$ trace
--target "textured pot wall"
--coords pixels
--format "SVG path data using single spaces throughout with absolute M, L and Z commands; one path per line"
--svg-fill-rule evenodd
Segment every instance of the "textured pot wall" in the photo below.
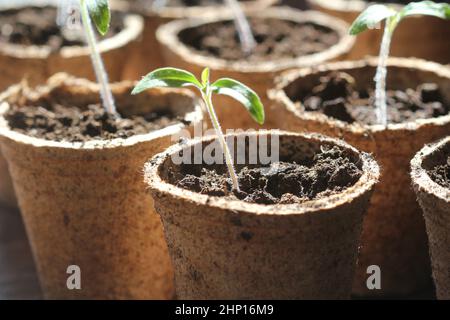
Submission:
M 146 191 L 142 175 L 142 169 L 145 161 L 171 144 L 171 135 L 181 129 L 181 125 L 148 134 L 107 141 L 93 141 L 75 144 L 34 139 L 9 130 L 4 118 L 0 118 L 0 139 L 2 152 L 8 162 L 23 218 L 34 256 L 42 288 L 46 298 L 55 299 L 168 299 L 173 297 L 173 273 L 159 217 L 154 213 L 152 200 Z M 176 114 L 183 116 L 185 112 L 194 112 L 195 101 L 192 95 L 175 91 L 154 90 L 135 97 L 128 96 L 133 83 L 120 83 L 112 87 L 118 104 L 130 112 L 136 112 L 164 107 L 172 109 Z M 63 102 L 77 104 L 98 101 L 98 88 L 89 82 L 77 82 L 58 75 L 50 80 L 50 96 Z M 67 275 L 66 270 L 69 265 L 78 265 L 81 269 L 82 290 L 68 290 L 66 286 Z M 197 121 L 202 118 L 198 107 L 195 114 Z M 8 103 L 3 103 L 2 109 L 8 108 Z
M 0 153 L 0 175 L 1 179 L 0 184 L 0 203 L 5 206 L 13 208 L 17 206 L 17 202 L 14 191 L 12 183 L 8 169 L 7 163 L 3 156 Z
M 156 211 L 161 215 L 170 252 L 175 268 L 177 297 L 181 299 L 347 299 L 350 295 L 363 216 L 367 208 L 372 189 L 378 178 L 378 165 L 366 155 L 362 155 L 351 149 L 352 158 L 363 163 L 364 174 L 356 185 L 335 196 L 298 205 L 258 205 L 195 193 L 175 187 L 166 181 L 169 168 L 176 169 L 169 157 L 183 148 L 174 147 L 167 152 L 156 157 L 146 164 L 146 177 L 155 202 Z M 335 141 L 317 136 L 309 137 L 280 133 L 280 155 L 288 157 L 289 161 L 298 160 L 302 155 L 313 154 L 322 146 L 334 145 Z M 347 146 L 337 142 L 343 148 L 349 150 Z M 208 139 L 202 146 L 207 146 Z
M 347 62 L 325 65 L 318 68 L 300 70 L 287 73 L 280 79 L 277 89 L 271 92 L 274 103 L 278 105 L 277 121 L 280 128 L 293 131 L 303 131 L 318 132 L 341 138 L 361 150 L 372 153 L 382 169 L 380 182 L 375 191 L 364 223 L 361 249 L 354 287 L 355 295 L 381 295 L 386 296 L 411 294 L 427 288 L 431 283 L 428 249 L 423 218 L 415 196 L 410 186 L 411 182 L 409 175 L 409 161 L 423 145 L 446 135 L 450 132 L 450 116 L 427 120 L 421 120 L 408 124 L 392 125 L 386 130 L 379 126 L 363 127 L 356 124 L 349 125 L 314 112 L 300 112 L 301 105 L 294 105 L 288 97 L 294 95 L 300 88 L 305 89 L 311 88 L 318 83 L 318 78 L 332 70 L 345 71 L 354 77 L 361 88 L 372 84 L 377 58 L 367 61 Z M 388 81 L 388 88 L 399 88 L 414 87 L 423 82 L 435 82 L 440 85 L 446 100 L 450 102 L 450 71 L 441 65 L 413 59 L 397 59 L 389 60 Z M 368 291 L 366 285 L 367 274 L 366 270 L 369 265 L 377 265 L 381 267 L 382 275 L 382 291 Z
M 340 36 L 340 41 L 334 46 L 325 51 L 312 55 L 279 61 L 270 61 L 262 63 L 248 63 L 244 61 L 227 61 L 213 57 L 200 55 L 180 41 L 178 35 L 182 30 L 199 26 L 205 24 L 228 19 L 223 13 L 217 13 L 203 20 L 193 20 L 175 21 L 159 28 L 157 32 L 157 37 L 162 47 L 164 58 L 166 65 L 187 69 L 198 76 L 205 67 L 210 67 L 212 74 L 212 79 L 223 77 L 230 77 L 238 80 L 249 86 L 257 92 L 266 106 L 266 121 L 265 128 L 274 128 L 273 120 L 277 111 L 271 109 L 265 92 L 272 87 L 274 78 L 283 71 L 301 66 L 310 66 L 319 64 L 329 60 L 338 60 L 343 58 L 348 52 L 353 44 L 354 39 L 347 35 L 348 25 L 331 17 L 314 12 L 302 12 L 289 8 L 271 8 L 266 10 L 255 12 L 248 11 L 249 16 L 281 19 L 297 22 L 309 22 L 328 27 L 336 31 Z M 225 129 L 239 129 L 259 128 L 258 124 L 252 120 L 250 116 L 244 113 L 242 105 L 227 97 L 217 96 L 214 100 L 219 119 Z
M 445 163 L 450 155 L 450 136 L 442 141 L 433 145 L 424 147 L 414 158 L 411 163 L 412 170 L 411 172 L 412 182 L 420 204 L 423 210 L 423 214 L 425 219 L 431 258 L 436 294 L 438 299 L 446 300 L 450 300 L 450 197 L 450 190 L 439 185 L 432 181 L 426 171 L 439 164 Z
M 128 52 L 128 56 L 130 61 L 125 67 L 121 76 L 123 80 L 138 80 L 154 69 L 166 66 L 164 62 L 159 43 L 157 42 L 155 33 L 157 28 L 161 25 L 172 20 L 154 15 L 147 15 L 142 18 L 144 18 L 144 32 L 139 42 L 135 42 Z

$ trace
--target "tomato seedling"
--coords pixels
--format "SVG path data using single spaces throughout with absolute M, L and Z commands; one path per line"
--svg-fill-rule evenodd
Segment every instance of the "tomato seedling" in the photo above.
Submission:
M 421 2 L 413 2 L 397 10 L 393 7 L 379 4 L 375 4 L 370 6 L 358 16 L 351 26 L 350 31 L 350 35 L 356 35 L 369 29 L 373 29 L 381 22 L 385 19 L 385 26 L 380 49 L 379 58 L 376 74 L 374 79 L 376 84 L 375 95 L 375 103 L 377 120 L 382 125 L 387 126 L 387 112 L 386 91 L 387 61 L 389 53 L 392 36 L 399 23 L 404 19 L 411 16 L 424 15 L 432 16 L 444 19 L 450 19 L 450 5 L 446 3 L 437 3 L 430 1 L 423 1 Z
M 83 28 L 88 45 L 90 49 L 90 54 L 97 80 L 100 86 L 100 93 L 103 105 L 108 113 L 118 116 L 115 105 L 113 96 L 109 86 L 108 79 L 100 53 L 97 46 L 95 34 L 92 26 L 91 19 L 102 36 L 108 32 L 110 24 L 111 14 L 108 0 L 80 0 L 80 5 L 81 17 Z
M 232 181 L 233 189 L 239 191 L 239 187 L 237 175 L 234 166 L 232 157 L 224 136 L 212 102 L 212 94 L 219 94 L 229 96 L 241 103 L 248 111 L 254 120 L 259 124 L 263 124 L 265 119 L 264 107 L 258 95 L 251 89 L 238 81 L 228 78 L 222 78 L 217 80 L 213 83 L 210 82 L 210 72 L 208 68 L 204 69 L 201 75 L 201 80 L 199 80 L 191 73 L 184 70 L 173 68 L 161 68 L 150 73 L 146 76 L 137 84 L 132 93 L 137 94 L 150 88 L 161 87 L 172 87 L 176 88 L 183 87 L 192 86 L 198 89 L 205 104 L 209 116 L 223 151 L 228 171 Z

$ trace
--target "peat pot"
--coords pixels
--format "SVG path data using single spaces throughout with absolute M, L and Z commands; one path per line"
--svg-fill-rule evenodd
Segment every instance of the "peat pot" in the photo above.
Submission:
M 145 177 L 154 200 L 156 211 L 161 217 L 175 271 L 176 292 L 179 299 L 347 299 L 350 295 L 363 217 L 367 208 L 372 190 L 378 179 L 379 168 L 370 155 L 361 152 L 340 141 L 318 135 L 306 135 L 274 131 L 261 131 L 227 136 L 236 144 L 240 138 L 247 137 L 244 146 L 246 162 L 253 146 L 250 141 L 269 141 L 278 139 L 280 160 L 292 163 L 311 159 L 323 150 L 335 147 L 341 148 L 351 163 L 358 165 L 362 173 L 353 185 L 335 193 L 312 200 L 288 204 L 271 204 L 251 203 L 236 198 L 230 199 L 226 196 L 211 196 L 180 187 L 171 179 L 180 174 L 186 178 L 186 171 L 195 170 L 194 165 L 178 162 L 177 154 L 184 155 L 196 150 L 205 152 L 216 139 L 211 137 L 184 144 L 179 144 L 156 156 L 145 165 Z M 218 164 L 214 170 L 224 170 L 225 164 Z M 267 150 L 275 151 L 270 141 Z
M 156 35 L 161 45 L 166 65 L 182 68 L 199 75 L 205 66 L 211 69 L 213 79 L 224 77 L 229 77 L 241 81 L 256 91 L 261 98 L 263 103 L 267 103 L 266 91 L 272 87 L 273 79 L 283 71 L 301 66 L 310 66 L 317 65 L 329 60 L 337 60 L 345 56 L 349 52 L 355 40 L 347 34 L 349 26 L 337 19 L 315 12 L 303 12 L 290 8 L 272 7 L 262 11 L 248 11 L 248 16 L 255 21 L 266 21 L 272 23 L 279 23 L 285 21 L 291 22 L 296 26 L 304 26 L 322 31 L 327 37 L 332 36 L 334 44 L 321 51 L 301 56 L 275 59 L 271 58 L 258 59 L 254 61 L 246 59 L 236 60 L 228 60 L 198 51 L 193 46 L 198 40 L 198 33 L 209 29 L 213 26 L 219 26 L 225 23 L 230 23 L 231 17 L 221 12 L 202 19 L 190 19 L 174 21 L 160 27 Z M 228 97 L 215 97 L 218 116 L 224 128 L 240 129 L 258 128 L 257 124 L 247 115 L 237 116 L 242 110 L 242 106 Z M 266 128 L 274 128 L 271 120 L 277 111 L 266 107 Z M 296 45 L 288 40 L 282 43 L 286 35 L 281 37 L 279 45 L 290 47 Z M 311 40 L 297 44 L 301 47 L 312 46 Z M 292 31 L 290 35 L 301 34 Z M 261 34 L 269 31 L 261 30 Z M 268 29 L 262 24 L 262 29 Z
M 418 152 L 411 162 L 411 175 L 414 188 L 424 215 L 430 250 L 431 261 L 437 298 L 450 300 L 450 190 L 448 183 L 449 179 L 450 153 L 450 136 L 440 142 L 426 146 Z M 433 178 L 439 171 L 441 179 L 447 179 L 447 186 L 438 183 Z M 429 172 L 434 169 L 434 173 L 430 176 Z M 437 167 L 442 169 L 436 170 Z
M 141 41 L 134 46 L 132 56 L 133 63 L 128 64 L 123 75 L 123 79 L 132 80 L 137 80 L 141 78 L 144 72 L 165 66 L 164 60 L 160 48 L 160 46 L 156 39 L 156 29 L 163 24 L 174 20 L 203 17 L 213 12 L 218 12 L 223 13 L 227 9 L 220 5 L 223 1 L 219 0 L 211 1 L 212 5 L 199 6 L 191 5 L 187 6 L 173 5 L 168 1 L 169 5 L 158 8 L 152 8 L 152 0 L 131 0 L 127 1 L 121 0 L 111 2 L 113 6 L 119 10 L 127 12 L 132 12 L 144 16 L 144 32 Z M 246 1 L 240 1 L 243 8 L 251 11 L 260 10 L 265 10 L 270 6 L 276 4 L 279 0 L 248 0 Z
M 142 177 L 142 170 L 145 160 L 171 145 L 171 136 L 202 119 L 201 111 L 195 96 L 188 91 L 178 90 L 152 90 L 138 96 L 129 95 L 135 83 L 122 82 L 111 85 L 120 113 L 130 115 L 159 110 L 169 110 L 183 120 L 152 132 L 107 140 L 95 138 L 82 142 L 53 141 L 28 135 L 11 129 L 5 115 L 12 105 L 43 105 L 47 102 L 71 106 L 86 106 L 99 101 L 99 90 L 97 85 L 86 80 L 73 78 L 65 74 L 57 74 L 48 80 L 46 85 L 33 90 L 23 85 L 11 87 L 9 95 L 0 106 L 0 137 L 1 149 L 7 161 L 36 264 L 41 286 L 45 297 L 51 299 L 167 299 L 173 297 L 173 274 L 159 217 L 154 213 L 152 199 L 148 196 Z M 71 264 L 81 268 L 81 290 L 68 290 L 66 284 L 68 276 L 66 270 Z M 14 121 L 21 121 L 18 115 Z
M 62 71 L 68 72 L 73 75 L 94 80 L 95 77 L 87 47 L 75 46 L 66 46 L 55 52 L 49 45 L 34 45 L 28 46 L 9 43 L 0 43 L 0 91 L 5 90 L 8 86 L 19 83 L 24 77 L 31 86 L 42 84 L 53 74 Z M 100 41 L 98 45 L 110 80 L 115 81 L 120 80 L 127 58 L 127 53 L 141 34 L 143 29 L 143 21 L 140 16 L 123 14 L 123 29 L 113 36 Z M 0 204 L 15 208 L 17 204 L 5 161 L 0 153 Z M 25 6 L 17 6 L 0 10 L 0 16 L 5 12 L 19 12 L 26 8 L 35 8 L 39 10 L 46 8 L 51 11 L 53 7 L 43 6 L 39 7 L 36 3 L 33 7 Z
M 416 201 L 416 197 L 411 187 L 409 164 L 414 155 L 424 145 L 447 135 L 450 131 L 450 115 L 393 124 L 386 126 L 361 124 L 357 121 L 351 124 L 326 115 L 322 112 L 302 111 L 304 107 L 302 102 L 294 102 L 301 92 L 310 92 L 323 76 L 331 74 L 336 71 L 343 72 L 354 78 L 356 89 L 374 88 L 373 77 L 376 70 L 378 59 L 374 58 L 369 60 L 332 63 L 313 68 L 306 68 L 288 72 L 279 78 L 275 89 L 270 92 L 273 103 L 278 106 L 277 121 L 281 129 L 296 131 L 312 131 L 340 138 L 359 149 L 372 154 L 380 165 L 382 173 L 379 183 L 375 191 L 364 223 L 359 260 L 354 287 L 354 294 L 361 295 L 403 296 L 427 289 L 431 282 L 431 275 L 425 227 L 420 208 Z M 434 83 L 438 85 L 446 105 L 450 104 L 450 70 L 438 64 L 416 59 L 392 58 L 388 60 L 388 71 L 387 88 L 398 90 L 409 88 L 414 88 L 423 83 Z M 382 276 L 381 290 L 368 290 L 366 284 L 368 276 L 367 269 L 371 264 L 381 267 Z

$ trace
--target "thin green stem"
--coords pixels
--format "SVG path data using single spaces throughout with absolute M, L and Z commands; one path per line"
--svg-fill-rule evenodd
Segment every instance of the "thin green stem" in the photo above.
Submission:
M 96 41 L 95 35 L 91 21 L 86 3 L 86 0 L 80 0 L 80 4 L 81 16 L 84 32 L 90 49 L 92 62 L 96 76 L 98 82 L 100 86 L 100 93 L 103 105 L 107 112 L 116 116 L 118 116 L 115 105 L 113 96 L 111 91 L 109 85 L 106 72 L 97 46 Z
M 233 189 L 240 191 L 237 175 L 234 166 L 232 157 L 224 136 L 219 122 L 212 102 L 210 89 L 206 89 L 206 94 L 202 89 L 201 91 L 202 97 L 206 104 L 207 110 L 212 123 L 215 130 L 223 151 L 225 158 L 226 163 L 233 185 Z

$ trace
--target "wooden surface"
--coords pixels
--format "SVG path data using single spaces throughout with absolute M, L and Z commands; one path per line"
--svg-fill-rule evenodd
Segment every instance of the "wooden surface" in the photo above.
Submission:
M 9 299 L 41 299 L 42 296 L 40 291 L 35 268 L 30 249 L 19 211 L 7 209 L 0 207 L 0 300 Z
M 19 211 L 7 209 L 0 207 L 0 300 L 11 299 L 42 299 L 42 295 L 39 286 L 35 268 L 30 249 Z M 434 299 L 434 294 L 433 289 L 429 291 L 409 297 L 390 297 L 394 299 L 398 298 L 403 299 Z

